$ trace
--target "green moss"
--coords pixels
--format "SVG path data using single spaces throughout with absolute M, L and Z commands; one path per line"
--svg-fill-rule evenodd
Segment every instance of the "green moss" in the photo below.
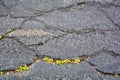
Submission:
M 2 36 L 4 35 L 0 34 L 0 40 L 4 37 Z
M 114 77 L 119 77 L 119 75 L 118 74 L 114 74 Z
M 68 64 L 66 63 L 72 62 L 68 59 L 63 59 L 65 60 L 56 60 L 56 64 L 59 65 Z
M 16 71 L 17 72 L 22 72 L 29 69 L 27 65 L 22 65 L 24 66 L 20 66 Z
M 54 60 L 53 59 L 48 57 L 44 57 L 43 60 L 50 64 L 53 64 Z
M 5 73 L 1 71 L 0 70 L 0 75 L 3 75 Z

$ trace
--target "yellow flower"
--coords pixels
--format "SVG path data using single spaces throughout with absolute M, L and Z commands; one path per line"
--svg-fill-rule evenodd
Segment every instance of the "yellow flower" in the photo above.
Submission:
M 0 75 L 3 75 L 5 73 L 1 71 L 0 70 Z
M 21 66 L 15 71 L 19 72 L 23 72 L 24 70 L 28 70 L 29 69 L 27 65 L 22 65 L 24 66 Z
M 82 61 L 78 58 L 74 59 L 74 62 L 73 63 L 77 64 L 81 62 Z

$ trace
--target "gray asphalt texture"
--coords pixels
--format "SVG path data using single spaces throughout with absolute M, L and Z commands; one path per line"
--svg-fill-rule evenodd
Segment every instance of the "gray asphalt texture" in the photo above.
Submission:
M 120 80 L 120 0 L 0 0 L 0 34 L 4 35 L 3 39 L 0 39 L 0 71 L 7 72 L 10 74 L 0 75 L 0 80 Z M 40 59 L 40 58 L 45 56 L 50 57 L 54 59 L 65 59 L 74 58 L 82 56 L 87 56 L 87 61 L 83 61 L 78 64 L 63 64 L 65 65 L 50 64 Z M 14 71 L 23 65 L 28 65 L 30 69 L 21 73 L 17 72 L 13 73 L 8 72 Z M 33 60 L 37 58 L 39 60 Z

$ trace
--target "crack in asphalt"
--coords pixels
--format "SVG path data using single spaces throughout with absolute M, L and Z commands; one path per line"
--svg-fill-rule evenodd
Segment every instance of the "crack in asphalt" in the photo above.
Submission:
M 58 7 L 60 8 L 55 7 L 52 9 L 48 11 L 41 11 L 33 9 L 33 11 L 34 11 L 36 12 L 32 14 L 34 15 L 28 16 L 15 16 L 11 14 L 9 14 L 10 17 L 15 18 L 26 18 L 33 17 L 37 17 L 45 15 L 56 12 L 57 11 L 62 11 L 60 12 L 69 11 L 73 9 L 81 9 L 85 7 L 85 5 L 88 5 L 92 3 L 101 5 L 105 5 L 99 2 L 96 2 L 92 1 L 94 2 L 90 2 L 82 1 L 84 2 L 75 3 L 71 5 L 69 5 L 65 7 Z M 120 7 L 120 5 L 116 5 L 113 3 L 106 3 L 110 6 Z M 3 16 L 7 16 L 9 15 L 5 15 Z M 5 6 L 5 5 L 4 4 L 4 6 Z
M 38 13 L 33 13 L 37 16 L 35 17 L 46 15 L 52 13 L 54 13 L 56 11 L 62 11 L 62 12 L 71 10 L 72 8 L 77 9 L 78 6 L 82 6 L 78 8 L 83 8 L 84 6 L 82 5 L 84 5 L 88 2 L 79 2 L 81 3 L 76 3 L 68 6 L 66 7 L 58 7 L 60 8 L 55 7 L 52 9 L 48 11 L 38 11 Z
M 90 57 L 93 56 L 93 54 L 90 55 L 83 55 L 78 57 L 74 57 L 74 58 L 64 58 L 70 60 L 71 62 L 65 64 L 77 64 L 72 62 L 75 58 L 79 58 L 81 62 L 78 62 L 80 63 L 84 61 L 84 62 L 87 62 L 88 64 L 93 67 L 93 69 L 95 69 L 98 73 L 105 75 L 105 76 L 114 76 L 115 77 L 117 75 L 117 76 L 120 76 L 120 73 L 109 73 L 109 72 L 105 72 L 99 69 L 98 69 L 98 66 L 90 62 L 90 63 L 88 59 Z M 52 64 L 56 64 L 56 62 L 57 60 L 64 60 L 64 59 L 60 59 L 60 58 L 52 58 L 53 57 L 47 56 L 47 55 L 40 55 L 38 56 L 37 54 L 34 59 L 32 60 L 32 63 L 29 63 L 29 64 L 24 64 L 27 65 L 27 67 L 29 67 L 34 64 L 39 60 L 40 61 L 41 60 L 41 61 L 44 61 L 43 58 L 47 57 L 47 58 L 49 58 L 49 59 L 53 59 L 53 63 Z M 13 74 L 13 73 L 19 73 L 16 71 L 17 69 L 14 70 L 3 70 L 1 72 L 3 72 L 4 74 L 10 74 L 11 73 Z M 95 54 L 97 54 L 102 51 L 97 51 L 98 53 Z M 47 62 L 46 60 L 45 62 Z M 107 50 L 108 53 L 108 50 Z M 111 52 L 111 51 L 110 51 Z M 114 53 L 113 53 L 114 54 Z M 112 55 L 111 55 L 112 56 Z M 78 63 L 77 63 L 78 64 Z
M 60 12 L 69 11 L 72 9 L 81 9 L 85 7 L 85 5 L 88 5 L 92 3 L 101 5 L 105 5 L 100 2 L 96 2 L 92 1 L 88 2 L 84 1 L 82 2 L 77 3 L 77 2 L 73 4 L 69 5 L 65 7 L 58 7 L 60 8 L 55 7 L 52 9 L 48 11 L 41 11 L 33 9 L 33 11 L 34 11 L 36 12 L 32 14 L 34 15 L 28 16 L 15 16 L 11 14 L 5 15 L 0 15 L 0 17 L 3 16 L 10 16 L 12 18 L 24 18 L 37 17 L 45 15 L 56 12 L 57 11 L 62 11 Z M 111 6 L 120 7 L 120 5 L 117 5 L 113 3 L 107 3 L 107 5 Z M 6 8 L 8 7 L 5 5 L 3 1 L 1 1 L 0 4 L 1 5 Z M 116 24 L 113 20 L 109 19 L 112 20 L 110 21 Z M 111 18 L 109 16 L 106 17 Z M 105 11 L 104 10 L 104 12 L 105 12 Z
M 2 16 L 10 16 L 12 18 L 23 18 L 36 17 L 46 15 L 52 13 L 56 11 L 68 11 L 73 8 L 76 9 L 78 9 L 74 7 L 82 6 L 79 8 L 83 8 L 84 6 L 83 5 L 89 2 L 79 2 L 81 3 L 77 3 L 70 5 L 69 5 L 65 7 L 58 7 L 60 8 L 55 7 L 52 9 L 48 11 L 41 11 L 33 9 L 33 11 L 34 11 L 36 12 L 32 14 L 34 15 L 28 16 L 15 16 L 11 14 L 5 15 Z M 6 8 L 7 8 L 5 4 L 3 3 L 1 3 L 5 5 L 2 5 Z
M 43 21 L 36 19 L 32 17 L 30 18 L 28 18 L 23 21 L 20 25 L 20 26 L 13 29 L 4 33 L 4 36 L 7 37 L 9 36 L 5 36 L 12 32 L 16 31 L 17 30 L 22 30 L 22 26 L 25 22 L 30 21 L 37 21 L 42 23 L 46 26 L 43 26 L 49 29 L 56 30 L 63 32 L 64 33 L 58 36 L 53 36 L 53 37 L 48 39 L 43 42 L 41 42 L 34 44 L 27 45 L 25 44 L 27 46 L 36 46 L 43 45 L 47 43 L 51 40 L 57 39 L 67 36 L 69 34 L 77 34 L 75 35 L 87 34 L 94 33 L 92 34 L 100 33 L 104 34 L 106 32 L 113 32 L 120 31 L 120 29 L 108 29 L 104 30 L 89 28 L 91 29 L 87 29 L 77 30 L 71 29 L 67 30 L 59 28 L 60 27 L 53 26 L 48 24 Z M 20 41 L 20 40 L 18 42 L 22 43 Z
M 98 10 L 105 14 L 106 17 L 116 26 L 120 29 L 120 25 L 118 24 L 113 20 L 112 19 L 106 11 L 101 8 L 98 8 Z
M 29 15 L 29 18 L 23 17 L 26 18 L 22 23 L 21 24 L 18 28 L 17 26 L 16 28 L 4 33 L 3 35 L 3 39 L 6 38 L 12 38 L 18 42 L 21 46 L 22 47 L 33 51 L 36 53 L 35 57 L 32 61 L 31 63 L 27 64 L 25 64 L 29 67 L 34 64 L 36 63 L 36 61 L 40 60 L 44 61 L 43 58 L 47 57 L 53 59 L 54 62 L 52 63 L 57 64 L 55 63 L 57 59 L 58 60 L 65 60 L 63 59 L 57 58 L 53 58 L 49 56 L 45 55 L 40 55 L 36 54 L 39 52 L 36 52 L 37 51 L 28 47 L 31 46 L 38 46 L 43 45 L 50 41 L 50 40 L 59 39 L 59 38 L 67 36 L 69 34 L 70 34 L 74 33 L 78 35 L 83 34 L 95 33 L 99 33 L 103 32 L 101 33 L 107 32 L 120 31 L 120 29 L 110 30 L 101 30 L 95 29 L 77 30 L 79 31 L 75 30 L 64 30 L 60 28 L 50 25 L 49 25 L 43 21 L 35 19 L 35 17 L 30 17 Z M 58 30 L 62 32 L 63 32 L 65 33 L 61 35 L 56 37 L 52 37 L 51 39 L 47 39 L 44 43 L 40 43 L 36 44 L 27 45 L 18 39 L 19 38 L 13 37 L 9 37 L 6 35 L 16 30 L 21 29 L 21 26 L 27 21 L 29 20 L 35 20 L 43 23 L 43 25 L 44 23 L 46 27 L 54 30 Z M 91 66 L 98 72 L 101 74 L 105 75 L 106 76 L 113 76 L 117 75 L 120 76 L 120 73 L 113 73 L 105 72 L 101 70 L 98 69 L 98 66 L 90 62 L 89 62 L 88 58 L 93 58 L 91 57 L 99 56 L 100 53 L 104 51 L 105 52 L 110 53 L 108 54 L 114 57 L 116 56 L 120 56 L 120 54 L 115 53 L 114 51 L 104 49 L 99 51 L 93 52 L 96 54 L 91 53 L 93 54 L 88 55 L 84 55 L 77 57 L 74 58 L 78 58 L 82 61 L 81 62 L 83 61 L 86 62 Z M 35 13 L 36 16 L 40 16 L 48 14 L 56 11 L 57 10 L 62 11 L 71 10 L 69 9 L 74 8 L 81 5 L 85 5 L 87 3 L 85 2 L 81 2 L 83 3 L 79 3 L 72 5 L 66 6 L 68 7 L 55 8 L 51 10 L 46 12 L 42 12 L 42 14 L 38 12 L 39 13 Z M 103 10 L 100 10 L 105 13 L 109 20 L 116 26 L 120 28 L 120 26 L 116 23 L 109 17 L 108 13 Z M 4 74 L 14 73 L 18 73 L 16 71 L 16 69 L 14 70 L 5 70 L 1 71 L 5 73 Z M 21 15 L 21 17 L 17 17 L 10 15 L 10 17 L 15 18 L 23 18 Z M 71 61 L 75 59 L 73 58 L 65 58 L 70 60 L 71 60 Z M 69 64 L 74 64 L 72 63 L 66 63 Z M 5 6 L 4 4 L 3 6 Z
M 56 26 L 50 25 L 41 20 L 36 19 L 32 19 L 30 20 L 37 21 L 38 21 L 44 24 L 46 28 L 54 30 L 58 30 L 66 34 L 73 33 L 78 34 L 76 35 L 84 34 L 95 33 L 99 33 L 110 32 L 119 31 L 120 29 L 108 29 L 104 30 L 100 29 L 93 29 L 95 28 L 85 29 L 80 30 L 68 29 L 69 30 L 62 29 L 58 26 Z M 28 19 L 27 21 L 29 21 Z
M 94 69 L 101 74 L 105 75 L 106 76 L 116 76 L 114 75 L 120 76 L 120 74 L 118 73 L 113 73 L 105 72 L 101 70 L 100 70 L 96 67 L 98 66 L 94 64 L 90 62 L 89 62 L 88 58 L 90 58 L 94 57 L 99 56 L 99 55 L 101 52 L 105 52 L 110 53 L 108 54 L 114 57 L 116 56 L 120 56 L 120 54 L 115 53 L 114 51 L 108 50 L 107 51 L 104 47 L 104 49 L 102 49 L 98 51 L 94 52 L 96 54 L 91 53 L 93 54 L 87 55 L 83 55 L 78 57 L 70 58 L 66 58 L 64 59 L 68 59 L 72 62 L 74 59 L 75 58 L 79 58 L 81 62 L 84 61 L 86 62 L 94 68 L 92 69 Z M 10 34 L 9 33 L 16 30 L 20 28 L 14 28 L 16 29 L 12 29 L 12 30 L 5 33 L 6 34 L 4 35 L 5 37 L 3 38 L 12 38 L 18 42 L 21 46 L 21 47 L 31 50 L 36 53 L 36 55 L 33 57 L 35 57 L 32 61 L 32 63 L 26 64 L 24 65 L 27 65 L 29 67 L 35 63 L 36 63 L 36 61 L 40 60 L 44 61 L 43 58 L 47 57 L 51 59 L 53 59 L 53 63 L 56 64 L 56 61 L 59 60 L 65 60 L 63 59 L 57 58 L 53 58 L 49 56 L 45 55 L 38 55 L 37 53 L 39 52 L 35 52 L 37 51 L 28 47 L 33 45 L 27 45 L 22 42 L 18 39 L 14 37 L 9 37 L 5 36 L 5 35 Z M 5 73 L 3 74 L 17 73 L 16 69 L 14 70 L 6 70 L 0 71 L 1 72 Z M 64 36 L 60 36 L 58 37 L 53 37 L 53 39 L 55 38 L 59 38 Z M 46 44 L 49 40 L 49 39 L 45 42 Z M 65 63 L 68 64 L 74 64 L 72 63 Z M 34 44 L 34 46 L 37 45 L 39 44 Z

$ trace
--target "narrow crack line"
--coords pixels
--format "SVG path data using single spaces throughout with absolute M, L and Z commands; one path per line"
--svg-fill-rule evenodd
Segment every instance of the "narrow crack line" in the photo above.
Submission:
M 23 18 L 36 17 L 46 15 L 52 13 L 56 11 L 63 11 L 61 12 L 66 11 L 70 11 L 72 9 L 81 9 L 85 7 L 84 5 L 87 4 L 89 5 L 89 3 L 99 4 L 104 5 L 102 3 L 98 2 L 91 1 L 91 2 L 82 1 L 82 2 L 77 3 L 77 2 L 71 5 L 69 5 L 65 7 L 58 7 L 60 8 L 55 7 L 52 9 L 48 11 L 41 11 L 33 9 L 33 11 L 35 11 L 37 12 L 32 14 L 34 15 L 28 16 L 15 16 L 11 14 L 9 14 L 10 17 L 15 18 Z M 111 5 L 116 7 L 120 7 L 119 5 L 117 5 L 110 3 L 106 3 L 111 6 Z M 4 7 L 9 8 L 7 7 L 3 4 Z M 78 6 L 79 8 L 77 8 Z M 8 16 L 7 14 L 6 16 Z M 80 6 L 81 7 L 79 7 L 79 6 Z
M 0 17 L 8 17 L 10 15 L 8 14 L 0 14 Z
M 98 66 L 88 61 L 86 61 L 87 63 L 93 67 L 93 69 L 94 69 L 101 74 L 105 75 L 106 76 L 117 76 L 115 75 L 120 76 L 120 73 L 115 73 L 105 72 L 99 69 L 98 70 Z
M 56 26 L 53 26 L 48 24 L 41 20 L 35 18 L 31 18 L 30 21 L 37 21 L 44 24 L 45 26 L 44 27 L 49 29 L 63 31 L 61 29 Z M 30 20 L 25 20 L 28 21 Z
M 99 7 L 98 10 L 105 14 L 106 17 L 116 26 L 120 29 L 120 25 L 119 25 L 113 20 L 112 19 L 106 11 Z
M 20 29 L 20 27 L 17 27 L 13 29 L 4 33 L 3 35 L 5 36 L 10 33 L 12 32 Z
M 46 62 L 50 64 L 55 64 L 59 65 L 68 64 L 78 64 L 83 61 L 87 62 L 89 65 L 93 67 L 93 69 L 94 69 L 101 74 L 105 75 L 106 76 L 114 76 L 114 77 L 118 76 L 116 77 L 120 76 L 120 73 L 113 73 L 105 72 L 101 70 L 98 69 L 98 66 L 92 63 L 87 60 L 89 56 L 85 55 L 77 57 L 71 58 L 59 59 L 61 58 L 53 58 L 49 56 L 43 55 L 39 56 L 37 56 L 33 59 L 31 63 L 27 64 L 25 64 L 27 68 L 28 67 L 29 68 L 32 64 L 36 63 L 38 60 Z M 4 70 L 0 71 L 1 72 L 3 72 L 3 74 L 17 73 L 18 73 L 17 70 L 17 69 L 13 70 Z
M 36 55 L 34 59 L 33 59 L 31 63 L 27 64 L 25 64 L 28 68 L 39 60 L 42 61 L 46 62 L 50 64 L 55 64 L 59 65 L 68 64 L 78 64 L 83 61 L 87 62 L 87 63 L 93 67 L 93 69 L 94 69 L 101 74 L 105 75 L 106 76 L 115 76 L 113 77 L 118 76 L 116 77 L 120 76 L 120 73 L 115 73 L 105 72 L 101 70 L 98 69 L 98 66 L 88 61 L 88 59 L 90 55 L 83 55 L 78 57 L 70 58 L 61 59 L 59 58 L 53 58 L 49 56 L 45 55 L 39 55 L 41 56 Z M 3 76 L 5 74 L 15 73 L 19 73 L 17 71 L 17 69 L 14 69 L 12 70 L 4 70 L 0 71 L 1 72 L 3 72 Z M 57 61 L 59 62 L 56 62 Z
M 102 71 L 96 68 L 95 69 L 95 70 L 102 74 L 106 75 L 107 76 L 113 76 L 117 75 L 120 76 L 120 73 L 111 73 Z
M 28 46 L 17 38 L 15 37 L 10 37 L 17 41 L 20 45 L 21 47 L 25 48 L 34 52 L 35 52 L 37 51 L 33 49 L 28 47 Z M 36 53 L 36 55 L 37 55 L 37 54 Z
M 95 29 L 91 28 L 89 29 L 75 30 L 74 29 L 64 30 L 57 26 L 53 26 L 48 24 L 41 20 L 35 19 L 32 20 L 38 21 L 44 24 L 46 28 L 48 28 L 54 30 L 58 30 L 64 33 L 69 34 L 75 33 L 76 35 L 85 34 L 94 33 L 98 33 L 111 32 L 120 31 L 120 29 L 106 29 L 108 30 Z
M 74 8 L 81 5 L 81 9 L 83 6 L 84 5 L 89 2 L 81 2 L 79 3 L 75 3 L 66 7 L 58 7 L 60 8 L 55 7 L 52 9 L 48 11 L 39 11 L 38 9 L 38 13 L 33 13 L 37 16 L 35 17 L 46 15 L 52 13 L 56 11 L 66 11 L 67 10 L 68 11 L 72 8 Z M 36 10 L 35 9 L 35 11 L 36 11 Z
M 44 43 L 43 42 L 39 42 L 35 44 L 30 44 L 25 46 L 37 46 L 44 45 Z
M 47 62 L 45 59 L 46 58 L 49 60 L 53 60 L 53 62 L 51 62 L 56 64 L 58 59 L 58 61 L 62 61 L 63 59 L 63 61 L 67 59 L 69 61 L 65 63 L 68 64 L 76 64 L 81 62 L 79 61 L 84 61 L 88 63 L 92 66 L 93 66 L 94 69 L 98 72 L 102 74 L 107 75 L 114 76 L 116 74 L 120 76 L 120 74 L 118 73 L 114 73 L 104 72 L 98 69 L 96 65 L 92 63 L 89 62 L 88 59 L 90 56 L 95 56 L 93 54 L 91 55 L 85 55 L 73 58 L 59 59 L 61 58 L 53 58 L 49 56 L 45 55 L 39 55 L 36 53 L 37 54 L 33 57 L 35 57 L 32 61 L 31 63 L 27 64 L 25 64 L 29 67 L 38 60 L 41 60 Z M 58 29 L 56 30 L 59 30 L 63 32 L 67 33 L 67 34 L 64 34 L 57 37 L 53 37 L 52 39 L 56 39 L 60 39 L 59 38 L 67 35 L 69 33 L 77 33 L 78 35 L 79 30 L 78 32 L 76 31 L 70 32 L 72 31 L 65 31 L 61 29 L 56 28 Z M 14 37 L 9 37 L 12 38 L 18 42 L 22 47 L 26 48 L 35 52 L 36 50 L 30 48 L 29 49 L 27 45 L 22 42 L 18 39 Z M 3 70 L 1 71 L 5 73 L 4 74 L 12 73 L 16 73 L 16 69 L 14 70 Z M 12 30 L 5 33 L 4 36 L 5 36 L 10 33 L 20 28 L 15 28 L 17 29 L 12 29 Z M 112 54 L 113 55 L 117 55 L 115 56 L 119 55 L 115 53 L 115 52 L 106 50 L 106 52 L 110 53 L 111 52 Z M 92 31 L 88 32 L 90 31 L 84 33 L 89 33 L 97 31 L 95 30 Z M 46 43 L 50 40 L 52 40 L 50 39 L 46 40 L 45 43 Z M 66 8 L 70 8 L 74 6 L 69 6 Z M 21 25 L 25 23 L 27 20 L 23 21 L 23 23 Z M 77 63 L 73 63 L 76 61 L 77 61 Z M 98 53 L 100 52 L 102 51 L 98 51 Z M 47 26 L 49 26 L 48 24 Z M 79 34 L 81 34 L 80 32 Z
M 30 20 L 32 20 L 36 17 L 28 17 L 24 19 L 22 23 L 21 23 L 19 27 L 21 27 L 25 24 L 24 23 Z
M 71 33 L 75 33 L 77 35 L 86 34 L 92 33 L 96 34 L 94 33 L 99 33 L 112 32 L 120 31 L 120 30 L 117 29 L 111 30 L 110 29 L 106 30 L 94 29 L 90 28 L 92 29 L 88 29 L 76 30 L 72 29 L 74 30 L 65 30 L 59 29 L 60 31 L 70 34 Z
M 76 56 L 75 58 L 69 58 L 69 59 L 59 59 L 59 58 L 53 58 L 49 56 L 46 56 L 46 55 L 42 55 L 38 57 L 37 55 L 32 61 L 31 63 L 28 64 L 25 64 L 27 68 L 28 67 L 29 68 L 31 65 L 34 64 L 36 61 L 41 60 L 45 62 L 49 62 L 49 60 L 52 60 L 52 63 L 49 64 L 53 64 L 53 63 L 58 65 L 61 65 L 66 63 L 66 64 L 78 64 L 80 61 L 79 57 L 77 58 Z M 13 70 L 2 70 L 2 71 L 0 71 L 0 72 L 3 72 L 3 74 L 17 73 L 17 69 L 13 69 Z M 61 64 L 57 64 L 57 62 L 56 61 L 62 61 L 62 63 Z M 80 58 L 82 58 L 82 57 L 85 58 L 85 56 L 81 56 Z M 66 61 L 66 62 L 63 62 L 63 61 Z M 46 59 L 48 59 L 48 61 Z M 45 59 L 45 58 L 47 58 Z M 24 66 L 22 65 L 22 66 Z M 51 62 L 51 61 L 50 61 Z
M 104 49 L 105 52 L 110 54 L 111 56 L 115 57 L 120 56 L 120 54 L 118 53 L 113 52 L 115 51 Z
M 55 7 L 52 9 L 48 11 L 39 11 L 38 9 L 38 12 L 34 13 L 36 16 L 36 17 L 46 15 L 52 13 L 56 12 L 54 11 L 59 11 L 63 12 L 66 11 L 70 11 L 72 9 L 81 9 L 85 7 L 84 5 L 87 5 L 85 4 L 89 5 L 89 3 L 99 4 L 100 5 L 105 5 L 100 2 L 90 1 L 91 2 L 81 1 L 83 2 L 75 3 L 74 4 L 64 7 L 58 7 L 60 8 Z M 116 5 L 112 3 L 107 3 L 106 1 L 106 5 L 107 4 L 110 6 L 120 7 L 119 5 Z M 79 8 L 77 8 L 78 6 Z M 34 11 L 36 11 L 35 9 Z M 81 7 L 79 7 L 79 6 L 80 6 Z
M 50 41 L 53 40 L 61 38 L 66 36 L 68 34 L 64 34 L 57 36 L 53 36 L 53 37 L 48 39 L 43 42 L 39 42 L 35 44 L 26 45 L 29 46 L 38 46 L 46 44 Z
M 109 15 L 108 14 L 108 19 L 116 26 L 119 28 L 120 28 L 120 24 L 119 26 L 116 22 L 115 23 Z
M 68 9 L 70 10 L 70 8 L 77 7 L 77 6 L 85 4 L 85 2 L 80 2 L 82 3 L 76 3 L 72 5 L 66 6 L 68 7 L 64 7 L 56 8 L 56 7 L 48 11 L 41 11 L 37 10 L 37 12 L 30 16 L 15 16 L 11 14 L 9 16 L 13 18 L 23 18 L 36 17 L 46 15 L 56 11 L 64 11 Z M 36 11 L 34 8 L 33 11 Z
M 114 51 L 105 49 L 101 49 L 101 50 L 95 52 L 89 55 L 90 58 L 99 56 L 102 52 L 104 52 L 109 55 L 113 57 L 117 57 L 120 56 L 120 54 L 115 53 Z
M 68 11 L 73 8 L 75 9 L 76 7 L 81 6 L 80 8 L 81 8 L 85 7 L 82 5 L 84 5 L 89 2 L 79 2 L 81 3 L 76 3 L 72 5 L 70 5 L 66 7 L 54 8 L 54 11 Z
M 20 25 L 22 25 L 26 22 L 30 20 L 36 21 L 40 22 L 44 24 L 46 28 L 54 30 L 58 30 L 64 33 L 56 37 L 54 35 L 53 37 L 48 39 L 43 42 L 39 42 L 35 44 L 25 45 L 28 46 L 38 46 L 43 45 L 49 42 L 50 40 L 59 39 L 59 38 L 67 36 L 68 34 L 72 34 L 75 33 L 77 35 L 85 34 L 94 33 L 92 34 L 96 33 L 100 33 L 111 32 L 120 31 L 119 29 L 109 30 L 111 29 L 105 30 L 96 29 L 98 30 L 94 29 L 91 29 L 93 28 L 89 29 L 75 30 L 74 29 L 68 30 L 64 30 L 58 27 L 57 27 L 50 25 L 46 24 L 45 22 L 34 18 L 29 18 L 31 19 L 27 19 Z
M 3 33 L 4 34 L 0 34 L 1 37 L 0 40 L 6 38 L 11 38 L 6 35 L 16 30 L 19 30 L 21 28 L 17 27 L 15 28 Z

